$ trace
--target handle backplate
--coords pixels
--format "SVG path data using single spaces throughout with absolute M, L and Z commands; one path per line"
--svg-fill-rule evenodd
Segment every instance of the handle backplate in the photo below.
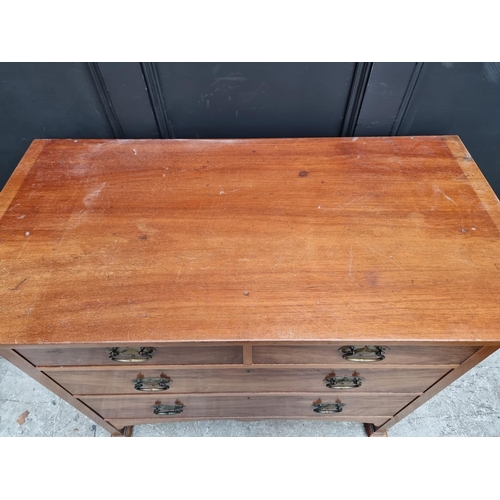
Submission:
M 359 362 L 374 362 L 383 361 L 385 358 L 385 353 L 390 349 L 385 346 L 375 346 L 365 345 L 363 346 L 343 346 L 338 350 L 343 354 L 342 358 L 348 361 Z
M 185 406 L 184 405 L 179 403 L 179 404 L 170 405 L 166 404 L 156 404 L 152 406 L 153 410 L 154 415 L 172 415 L 179 414 L 183 412 Z
M 348 376 L 340 377 L 333 376 L 329 377 L 325 377 L 324 381 L 327 387 L 331 389 L 352 389 L 356 388 L 361 387 L 362 383 L 365 379 L 363 377 L 355 376 Z
M 149 347 L 132 348 L 124 347 L 113 347 L 111 348 L 106 348 L 106 350 L 109 354 L 109 359 L 115 362 L 126 363 L 142 363 L 147 361 L 151 359 L 156 350 L 155 348 Z
M 134 389 L 140 391 L 150 392 L 165 391 L 170 388 L 171 379 L 164 377 L 159 377 L 157 378 L 136 378 L 131 381 L 134 385 Z
M 340 413 L 343 411 L 343 407 L 346 406 L 344 403 L 337 402 L 333 403 L 316 403 L 312 405 L 314 413 L 325 414 Z

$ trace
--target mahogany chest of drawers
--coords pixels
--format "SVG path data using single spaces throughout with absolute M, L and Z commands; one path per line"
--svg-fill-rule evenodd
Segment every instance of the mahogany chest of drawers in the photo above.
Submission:
M 133 424 L 183 420 L 288 418 L 364 422 L 369 435 L 379 435 L 500 347 L 500 292 L 500 203 L 457 136 L 425 137 L 226 140 L 35 140 L 0 195 L 0 354 L 113 434 L 128 434 Z

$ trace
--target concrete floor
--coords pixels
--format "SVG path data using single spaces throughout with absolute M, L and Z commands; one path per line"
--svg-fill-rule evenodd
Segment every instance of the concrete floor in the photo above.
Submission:
M 426 437 L 457 436 L 500 436 L 500 351 L 498 351 L 388 431 L 390 436 Z M 105 437 L 110 435 L 93 422 L 2 358 L 0 358 L 0 436 L 86 436 Z M 221 421 L 208 421 L 134 426 L 134 436 L 242 436 L 365 436 L 362 424 L 354 423 L 334 423 L 286 420 L 267 420 L 255 422 Z M 26 411 L 30 412 L 21 426 L 16 419 Z

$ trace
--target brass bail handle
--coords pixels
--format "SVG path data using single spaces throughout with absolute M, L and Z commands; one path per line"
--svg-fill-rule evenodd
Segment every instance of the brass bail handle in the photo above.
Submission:
M 124 347 L 114 347 L 110 348 L 106 348 L 106 350 L 109 354 L 108 356 L 110 360 L 114 362 L 127 363 L 142 363 L 147 361 L 151 359 L 156 350 L 155 348 L 149 347 L 132 348 Z
M 182 413 L 185 407 L 182 403 L 172 405 L 164 404 L 156 404 L 152 406 L 154 415 L 174 415 Z
M 150 392 L 167 391 L 170 387 L 171 379 L 167 377 L 159 377 L 157 378 L 136 378 L 131 381 L 134 385 L 134 389 L 139 391 Z
M 324 381 L 327 387 L 331 389 L 353 389 L 361 387 L 362 383 L 365 379 L 363 377 L 355 376 L 348 376 L 340 377 L 332 376 L 330 377 L 325 377 Z
M 339 351 L 344 354 L 342 356 L 344 360 L 355 362 L 376 362 L 384 360 L 386 351 L 389 351 L 389 348 L 385 346 L 374 346 L 366 345 L 364 346 L 344 346 L 339 349 Z
M 324 414 L 341 413 L 345 404 L 340 402 L 336 402 L 334 403 L 316 403 L 312 405 L 314 413 Z

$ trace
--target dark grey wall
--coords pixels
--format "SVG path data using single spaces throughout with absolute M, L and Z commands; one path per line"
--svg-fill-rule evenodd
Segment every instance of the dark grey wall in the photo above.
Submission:
M 200 64 L 160 63 L 158 69 L 165 106 L 165 111 L 171 123 L 173 137 L 186 138 L 216 138 L 336 136 L 340 135 L 346 106 L 355 70 L 355 63 L 324 64 L 268 63 L 204 63 Z
M 398 135 L 451 134 L 458 134 L 498 195 L 500 190 L 500 63 L 425 63 L 422 68 L 405 116 L 402 121 Z
M 5 183 L 32 140 L 38 138 L 209 138 L 340 136 L 457 134 L 461 137 L 496 192 L 500 194 L 500 152 L 497 139 L 500 135 L 500 63 L 213 63 L 0 63 L 0 188 Z
M 0 68 L 0 188 L 5 183 L 31 142 L 37 138 L 88 138 L 97 137 L 110 138 L 114 136 L 87 64 L 83 63 L 1 63 Z

